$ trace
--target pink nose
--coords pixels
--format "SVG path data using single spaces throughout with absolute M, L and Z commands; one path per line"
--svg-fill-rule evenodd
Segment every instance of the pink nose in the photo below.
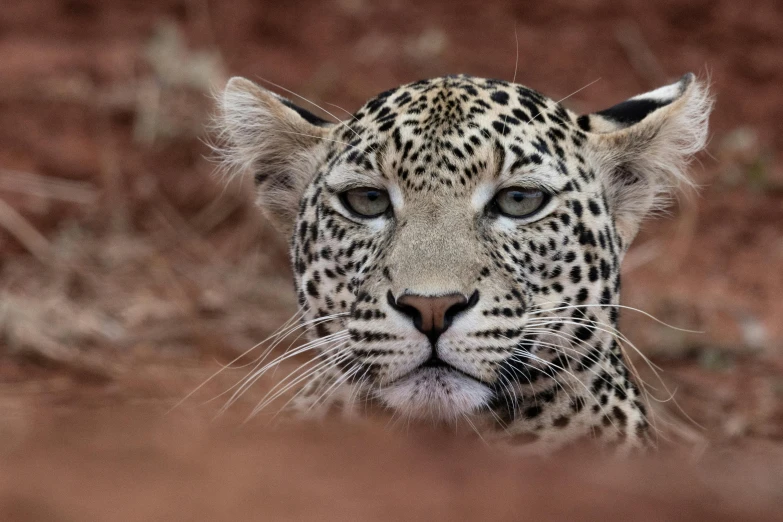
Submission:
M 474 291 L 469 300 L 462 294 L 450 294 L 442 296 L 427 296 L 412 294 L 407 294 L 395 300 L 389 291 L 388 300 L 391 306 L 402 313 L 412 318 L 415 327 L 433 341 L 448 328 L 456 315 L 474 306 L 478 300 L 478 292 Z

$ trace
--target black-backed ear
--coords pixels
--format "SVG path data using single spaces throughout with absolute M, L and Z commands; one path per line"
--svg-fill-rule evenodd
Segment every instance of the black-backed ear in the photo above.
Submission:
M 625 249 L 630 244 L 645 216 L 664 207 L 678 190 L 694 186 L 686 170 L 693 155 L 705 146 L 708 130 L 708 120 L 713 104 L 706 85 L 697 80 L 693 74 L 687 74 L 677 82 L 634 97 L 600 112 L 579 117 L 576 122 L 588 134 L 596 166 L 605 187 L 608 201 Z
M 255 181 L 258 189 L 258 203 L 275 226 L 285 232 L 290 232 L 293 227 L 302 194 L 315 173 L 318 163 L 324 155 L 331 124 L 294 104 L 290 101 L 241 77 L 235 77 L 230 79 L 222 93 L 218 97 L 218 111 L 215 118 L 216 142 L 214 148 L 224 169 L 232 175 L 241 174 L 251 175 Z

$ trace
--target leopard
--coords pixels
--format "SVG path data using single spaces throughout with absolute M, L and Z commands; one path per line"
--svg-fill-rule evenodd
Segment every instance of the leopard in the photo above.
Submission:
M 581 114 L 535 90 L 514 82 L 458 74 L 422 80 L 381 92 L 348 117 L 328 121 L 284 96 L 243 77 L 232 77 L 217 95 L 214 146 L 224 171 L 253 179 L 254 199 L 267 219 L 289 239 L 290 261 L 299 308 L 298 321 L 308 341 L 293 353 L 313 355 L 280 389 L 297 389 L 288 406 L 299 413 L 367 408 L 434 425 L 467 424 L 482 438 L 531 454 L 549 454 L 584 441 L 625 454 L 657 447 L 647 401 L 628 356 L 627 339 L 618 329 L 622 261 L 645 219 L 657 214 L 695 186 L 688 165 L 705 146 L 714 99 L 707 82 L 690 72 L 675 82 L 635 96 L 598 112 Z

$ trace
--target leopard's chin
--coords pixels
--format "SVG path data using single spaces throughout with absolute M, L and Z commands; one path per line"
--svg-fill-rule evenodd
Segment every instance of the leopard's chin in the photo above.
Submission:
M 377 395 L 382 403 L 406 416 L 441 421 L 454 421 L 467 414 L 475 413 L 487 405 L 493 394 L 488 386 L 456 370 L 444 367 L 422 367 L 377 391 Z

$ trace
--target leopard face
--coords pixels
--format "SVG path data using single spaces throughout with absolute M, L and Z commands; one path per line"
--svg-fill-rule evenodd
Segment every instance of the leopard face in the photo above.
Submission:
M 646 441 L 647 422 L 643 401 L 626 365 L 617 328 L 621 261 L 644 216 L 654 210 L 677 185 L 689 182 L 683 170 L 690 156 L 704 145 L 710 101 L 703 86 L 689 74 L 676 83 L 636 97 L 599 113 L 579 116 L 544 95 L 518 84 L 463 76 L 435 78 L 392 89 L 372 98 L 348 120 L 333 125 L 244 79 L 232 79 L 222 96 L 219 120 L 223 157 L 231 168 L 252 174 L 258 184 L 260 206 L 288 235 L 296 289 L 304 323 L 311 329 L 317 360 L 300 402 L 309 408 L 341 389 L 343 397 L 373 402 L 398 413 L 443 422 L 464 419 L 550 449 L 588 435 L 633 447 Z

